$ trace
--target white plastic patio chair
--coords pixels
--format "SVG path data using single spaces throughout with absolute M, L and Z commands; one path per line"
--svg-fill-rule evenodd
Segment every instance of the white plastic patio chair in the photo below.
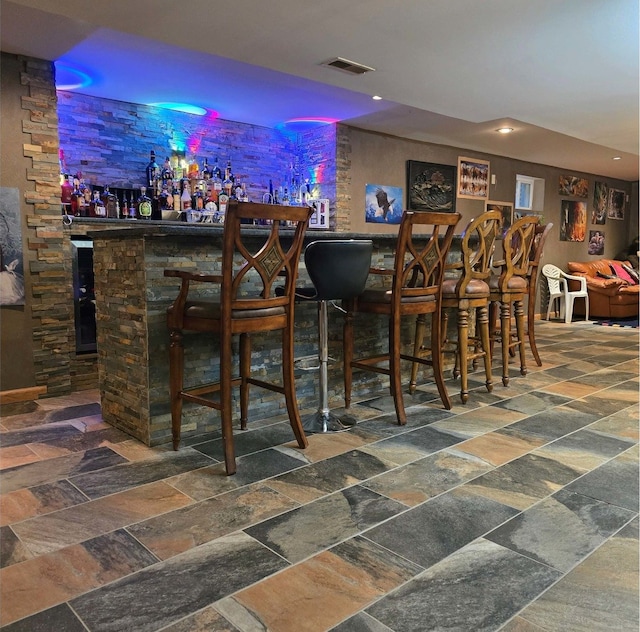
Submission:
M 579 276 L 567 274 L 556 266 L 551 264 L 547 264 L 543 266 L 542 271 L 547 280 L 549 291 L 549 301 L 546 319 L 549 320 L 551 309 L 556 299 L 559 299 L 560 307 L 559 311 L 560 315 L 564 314 L 565 323 L 571 323 L 572 319 L 574 302 L 576 298 L 584 298 L 585 302 L 585 320 L 588 321 L 589 315 L 589 301 L 586 283 L 586 278 Z M 580 282 L 580 290 L 569 291 L 568 280 L 575 280 Z

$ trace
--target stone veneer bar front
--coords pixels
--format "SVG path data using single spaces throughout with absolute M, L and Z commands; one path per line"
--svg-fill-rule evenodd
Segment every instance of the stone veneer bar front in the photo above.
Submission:
M 223 227 L 217 226 L 196 226 L 178 223 L 139 222 L 134 226 L 88 230 L 94 244 L 94 264 L 97 323 L 98 368 L 103 419 L 150 446 L 169 442 L 171 435 L 169 388 L 168 332 L 166 325 L 166 311 L 180 289 L 178 280 L 164 277 L 164 270 L 168 268 L 213 272 L 220 269 Z M 205 334 L 187 334 L 185 338 L 185 384 L 216 380 L 219 374 L 218 353 L 215 341 Z M 311 302 L 296 305 L 295 357 L 310 360 L 317 356 L 317 303 Z M 329 331 L 329 354 L 335 361 L 330 372 L 329 397 L 332 406 L 343 406 L 342 359 L 342 314 L 337 310 L 330 310 Z M 280 380 L 280 356 L 278 334 L 253 336 L 253 367 L 263 379 Z M 305 240 L 365 238 L 374 240 L 373 266 L 392 267 L 396 236 L 309 231 Z M 217 411 L 185 404 L 183 416 L 183 436 L 219 430 L 220 423 Z M 250 420 L 286 413 L 284 398 L 278 394 L 255 387 L 251 390 Z M 318 406 L 317 372 L 304 369 L 304 361 L 296 373 L 297 395 L 301 409 L 313 409 Z M 362 340 L 373 352 L 387 347 L 387 328 L 383 318 L 372 317 L 371 325 L 358 328 Z M 354 400 L 378 391 L 386 377 L 357 371 L 354 375 Z M 413 329 L 407 325 L 402 343 L 412 345 Z M 299 284 L 310 283 L 303 268 L 300 272 Z M 260 235 L 261 229 L 247 227 L 247 231 Z

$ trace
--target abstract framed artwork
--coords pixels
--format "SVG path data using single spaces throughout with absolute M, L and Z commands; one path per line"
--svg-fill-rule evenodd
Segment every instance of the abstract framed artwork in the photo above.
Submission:
M 509 229 L 513 222 L 514 216 L 514 204 L 509 202 L 493 201 L 487 201 L 485 205 L 485 211 L 490 211 L 497 210 L 501 212 L 502 216 L 502 233 L 508 229 Z
M 559 178 L 559 194 L 565 196 L 588 198 L 588 193 L 589 181 L 586 179 L 574 176 L 569 176 L 561 175 Z
M 585 241 L 586 229 L 587 207 L 586 202 L 579 201 L 563 200 L 561 204 L 560 241 L 582 242 Z
M 408 160 L 406 164 L 407 178 L 407 194 L 408 200 L 407 209 L 412 210 L 438 212 L 455 212 L 456 167 L 452 165 L 446 165 Z
M 400 224 L 403 212 L 403 192 L 401 187 L 396 187 L 384 185 L 370 184 L 366 184 L 365 189 L 365 222 L 372 223 Z
M 490 163 L 491 162 L 474 158 L 458 157 L 458 170 L 457 197 L 469 199 L 480 199 L 484 200 L 488 199 Z

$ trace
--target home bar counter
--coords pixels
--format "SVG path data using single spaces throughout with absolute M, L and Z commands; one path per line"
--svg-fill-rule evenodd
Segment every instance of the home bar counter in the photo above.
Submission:
M 164 277 L 164 269 L 179 269 L 212 273 L 220 271 L 223 226 L 173 222 L 116 222 L 86 226 L 88 236 L 93 240 L 99 384 L 103 417 L 105 421 L 151 446 L 167 443 L 171 437 L 169 390 L 168 332 L 165 312 L 179 292 L 179 279 Z M 300 364 L 296 369 L 296 387 L 300 409 L 315 409 L 318 404 L 318 375 L 308 367 L 317 366 L 318 341 L 317 302 L 309 301 L 296 304 L 295 355 Z M 185 338 L 185 383 L 217 380 L 219 369 L 217 343 L 205 334 L 187 334 Z M 315 240 L 336 239 L 371 239 L 374 244 L 372 266 L 392 268 L 396 234 L 363 234 L 307 230 L 305 245 Z M 329 309 L 329 354 L 335 361 L 329 377 L 329 400 L 332 407 L 342 406 L 342 312 Z M 279 340 L 276 334 L 253 336 L 253 370 L 259 373 L 261 379 L 281 380 Z M 209 409 L 184 404 L 182 434 L 186 437 L 220 430 L 219 414 Z M 248 421 L 286 414 L 284 396 L 254 387 L 251 392 Z M 357 401 L 380 389 L 386 377 L 357 371 L 354 375 L 353 401 Z M 375 316 L 370 327 L 361 328 L 360 333 L 372 349 L 387 347 L 387 328 L 385 319 Z M 259 238 L 265 231 L 259 227 L 246 226 L 247 235 Z M 298 285 L 311 285 L 302 264 L 299 274 Z M 412 324 L 406 328 L 406 344 L 412 343 Z M 234 411 L 234 419 L 240 415 L 238 406 Z M 234 402 L 239 393 L 234 388 Z

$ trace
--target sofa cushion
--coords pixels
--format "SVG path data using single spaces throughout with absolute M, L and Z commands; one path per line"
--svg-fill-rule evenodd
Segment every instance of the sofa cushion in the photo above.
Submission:
M 631 285 L 636 285 L 637 283 L 636 281 L 621 264 L 617 263 L 612 263 L 610 267 L 614 275 L 623 280 L 627 281 Z

